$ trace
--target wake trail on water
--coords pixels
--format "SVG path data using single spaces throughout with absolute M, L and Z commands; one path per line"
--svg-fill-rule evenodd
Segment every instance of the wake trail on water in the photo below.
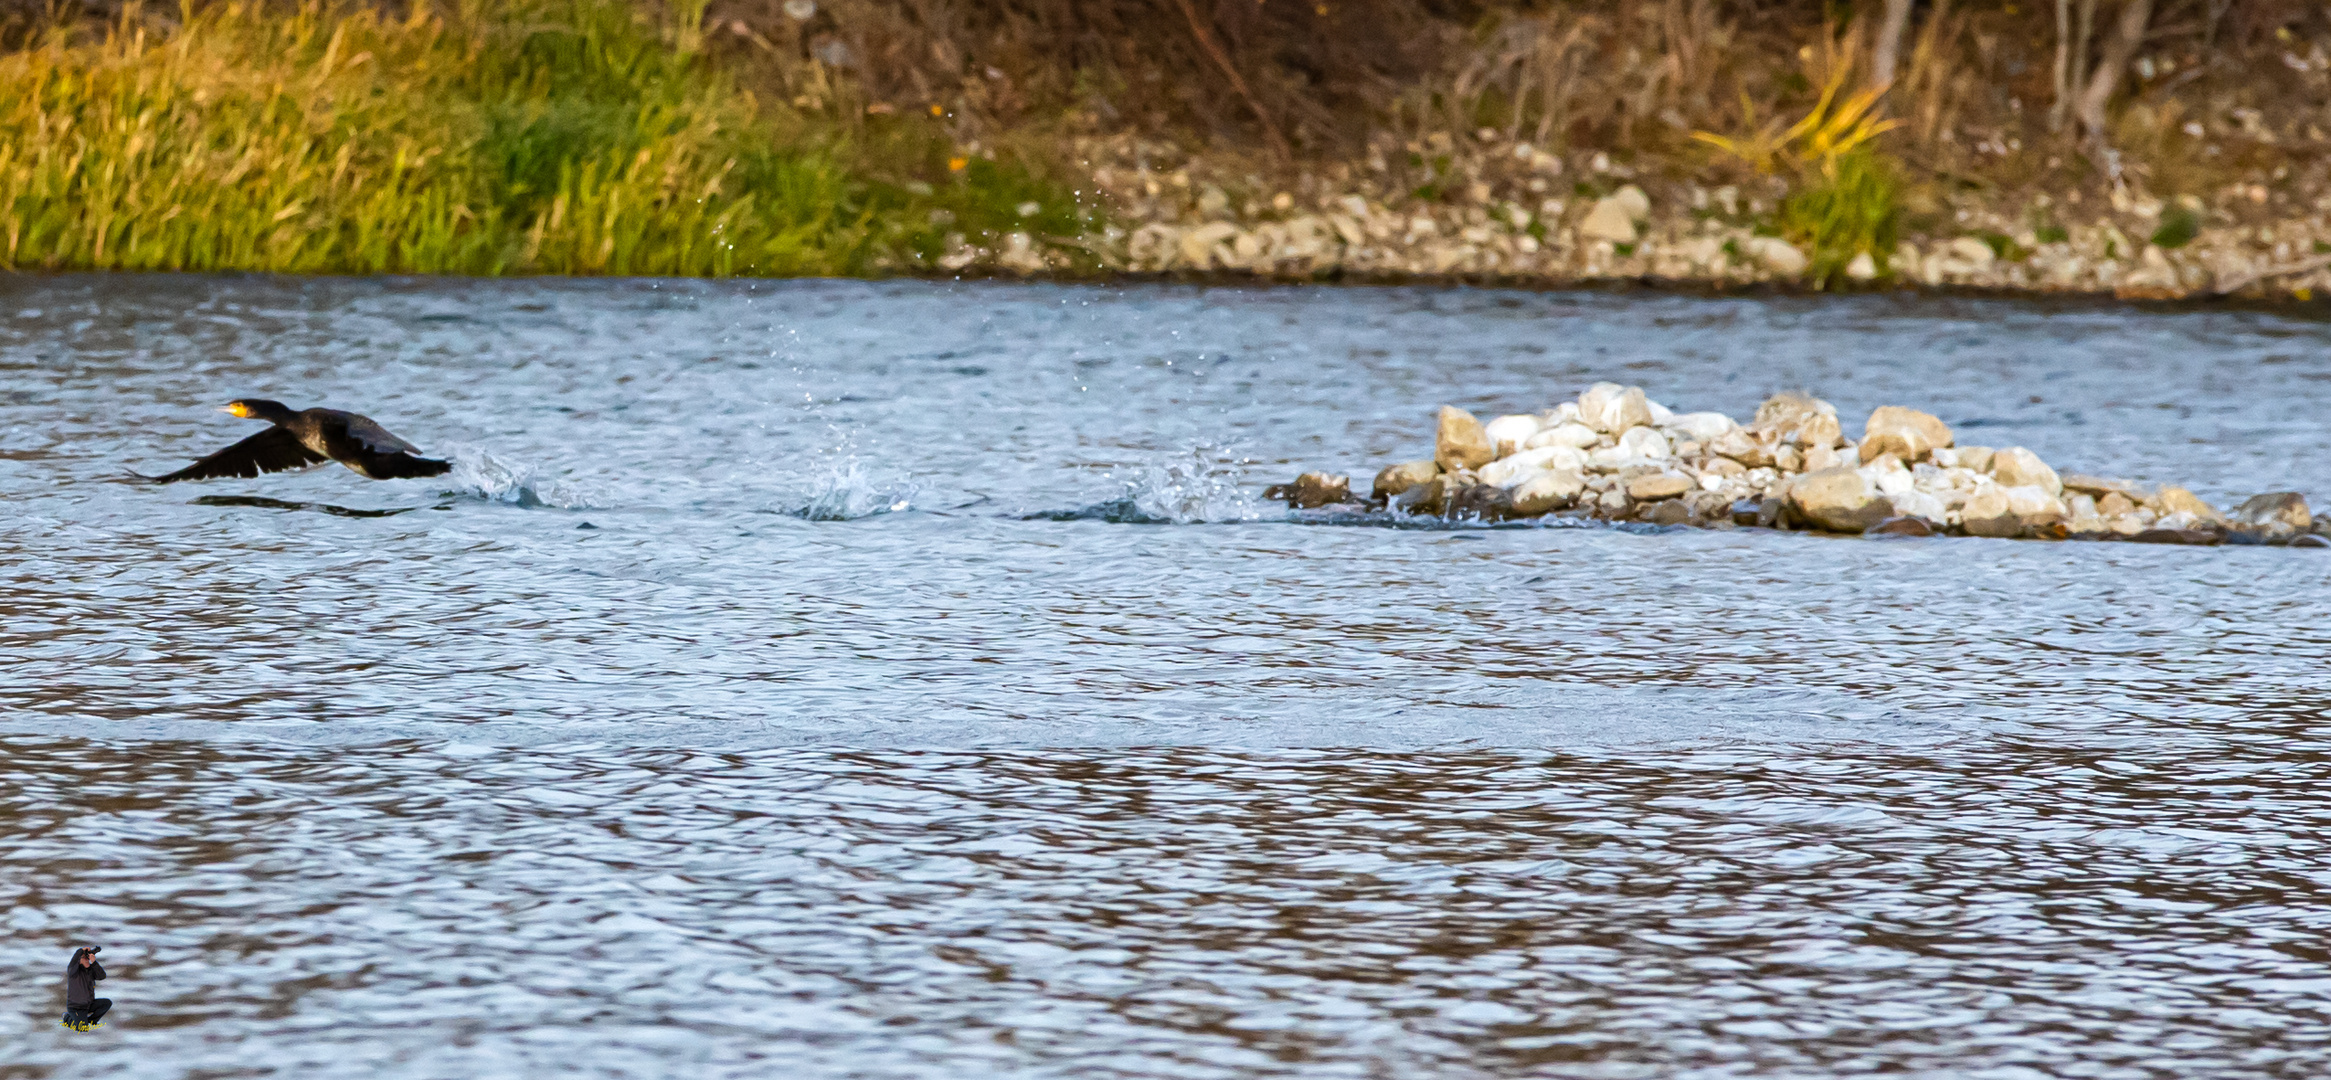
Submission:
M 1252 463 L 1227 456 L 1217 448 L 1198 446 L 1185 453 L 1129 466 L 1117 496 L 1081 507 L 1024 512 L 1015 516 L 1024 521 L 1088 521 L 1143 525 L 1197 525 L 1265 523 L 1435 531 L 1507 530 L 1590 527 L 1632 532 L 1667 532 L 1673 527 L 1633 523 L 1610 524 L 1553 516 L 1501 521 L 1411 513 L 1395 507 L 1361 508 L 1350 504 L 1295 510 L 1276 500 L 1261 498 L 1244 476 L 1243 466 Z
M 879 479 L 869 475 L 854 461 L 821 476 L 812 489 L 795 502 L 776 508 L 775 512 L 815 522 L 851 521 L 911 510 L 919 488 L 909 481 Z
M 1198 446 L 1182 454 L 1130 466 L 1122 479 L 1122 491 L 1111 499 L 1074 509 L 1039 511 L 1020 515 L 1021 520 L 1072 521 L 1088 520 L 1124 524 L 1215 524 L 1284 519 L 1286 511 L 1274 504 L 1260 504 L 1244 489 L 1241 460 L 1225 457 L 1217 448 Z
M 507 462 L 487 452 L 472 448 L 456 448 L 450 457 L 453 467 L 447 478 L 453 483 L 452 494 L 492 503 L 530 509 L 586 510 L 607 508 L 608 500 L 601 494 L 575 483 L 542 477 L 540 468 L 532 464 Z

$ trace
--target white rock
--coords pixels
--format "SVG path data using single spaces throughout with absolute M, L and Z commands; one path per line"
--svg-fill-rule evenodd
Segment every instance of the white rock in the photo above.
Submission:
M 1900 467 L 1884 468 L 1873 465 L 1862 467 L 1859 471 L 1869 477 L 1880 493 L 1890 497 L 1916 490 L 1915 477 L 1906 469 Z
M 2174 291 L 2180 287 L 2176 268 L 2161 249 L 2152 245 L 2146 245 L 2139 259 L 2139 266 L 2131 271 L 2120 282 L 2121 287 L 2131 289 L 2169 290 Z
M 1963 527 L 1969 535 L 1999 538 L 2014 537 L 2022 530 L 2021 522 L 2011 508 L 2005 490 L 1994 485 L 1984 487 L 1967 500 L 1960 511 Z
M 2075 495 L 2067 500 L 2068 523 L 2072 531 L 2078 533 L 2099 533 L 2107 530 L 2107 525 L 2099 511 L 2094 497 L 2084 493 Z
M 1601 435 L 1592 428 L 1578 422 L 1565 422 L 1541 429 L 1525 441 L 1525 449 L 1533 450 L 1544 447 L 1559 446 L 1584 449 L 1593 446 L 1601 441 Z
M 1861 532 L 1892 515 L 1891 502 L 1871 488 L 1867 479 L 1850 469 L 1834 468 L 1804 475 L 1790 485 L 1788 499 L 1799 514 L 1825 530 L 1838 532 Z
M 1669 441 L 1651 426 L 1639 426 L 1627 430 L 1620 437 L 1615 448 L 1623 458 L 1635 458 L 1658 460 L 1673 457 Z
M 1537 472 L 1513 490 L 1512 501 L 1515 514 L 1533 516 L 1571 505 L 1585 489 L 1583 478 L 1577 472 Z
M 1946 520 L 1949 508 L 1942 500 L 1931 494 L 1922 491 L 1911 490 L 1888 495 L 1896 516 L 1917 517 L 1939 525 Z
M 2026 527 L 2045 525 L 2062 521 L 2066 516 L 2066 508 L 2058 496 L 2037 485 L 2021 485 L 2005 487 L 2009 511 Z
M 1558 404 L 1546 413 L 1548 426 L 1579 422 L 1579 409 L 1576 401 L 1565 401 Z
M 1477 477 L 1483 483 L 1502 488 L 1512 488 L 1544 470 L 1533 463 L 1521 461 L 1518 456 L 1493 461 L 1477 470 Z
M 1524 451 L 1524 455 L 1537 462 L 1540 468 L 1552 470 L 1579 470 L 1584 468 L 1588 456 L 1582 449 L 1566 446 L 1550 446 Z
M 1637 239 L 1636 220 L 1614 196 L 1598 199 L 1577 227 L 1577 235 L 1584 241 L 1605 241 L 1613 243 L 1633 243 Z
M 1617 434 L 1651 422 L 1649 403 L 1640 387 L 1623 387 L 1613 383 L 1604 382 L 1595 384 L 1581 394 L 1578 404 L 1581 421 L 1595 430 L 1608 434 Z
M 1671 424 L 1675 415 L 1670 409 L 1656 401 L 1645 399 L 1651 415 L 1651 425 L 1657 427 L 1665 427 Z
M 1865 424 L 1865 434 L 1860 444 L 1862 451 L 1873 459 L 1884 453 L 1892 453 L 1908 464 L 1928 457 L 1938 449 L 1952 447 L 1954 437 L 1948 426 L 1932 414 L 1897 406 L 1883 406 L 1875 409 Z
M 1857 254 L 1846 266 L 1844 272 L 1849 279 L 1856 281 L 1869 281 L 1877 276 L 1877 268 L 1873 257 L 1866 251 Z
M 1532 450 L 1527 450 L 1491 463 L 1478 471 L 1483 482 L 1502 487 L 1511 487 L 1527 479 L 1529 475 L 1539 471 L 1556 470 L 1578 471 L 1586 467 L 1586 457 L 1580 450 L 1566 446 L 1550 446 Z
M 1495 455 L 1501 458 L 1508 456 L 1523 448 L 1529 438 L 1541 428 L 1542 422 L 1538 416 L 1526 414 L 1510 414 L 1497 417 L 1488 423 L 1485 430 L 1492 444 Z
M 1990 471 L 1998 483 L 2006 487 L 2037 486 L 2053 497 L 2062 493 L 2062 483 L 2057 473 L 2033 452 L 2019 446 L 1998 450 L 1993 454 Z
M 1217 246 L 1236 237 L 1239 231 L 1232 223 L 1218 221 L 1202 225 L 1185 233 L 1180 237 L 1179 252 L 1183 265 L 1203 270 L 1214 263 L 1214 253 Z
M 1987 268 L 1995 261 L 1996 256 L 1990 245 L 1980 238 L 1962 236 L 1952 240 L 1947 249 L 1951 257 L 1975 269 Z
M 1618 204 L 1627 214 L 1631 222 L 1638 223 L 1647 221 L 1650 215 L 1651 203 L 1646 193 L 1637 185 L 1629 184 L 1623 186 L 1611 196 L 1611 200 Z
M 1770 270 L 1784 276 L 1795 276 L 1803 272 L 1810 262 L 1806 255 L 1785 241 L 1772 237 L 1752 237 L 1748 243 L 1747 252 Z
M 1672 433 L 1703 444 L 1711 443 L 1726 433 L 1737 429 L 1738 425 L 1729 417 L 1720 412 L 1697 412 L 1675 415 L 1661 425 Z

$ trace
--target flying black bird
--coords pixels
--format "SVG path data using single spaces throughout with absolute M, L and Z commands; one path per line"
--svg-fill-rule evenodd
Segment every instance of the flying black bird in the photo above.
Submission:
M 170 474 L 147 478 L 158 483 L 226 477 L 253 477 L 266 473 L 307 468 L 330 459 L 370 479 L 420 478 L 444 474 L 452 467 L 445 461 L 422 457 L 418 448 L 394 435 L 369 418 L 351 412 L 319 408 L 294 411 L 277 401 L 241 398 L 222 409 L 238 417 L 266 420 L 273 426 Z

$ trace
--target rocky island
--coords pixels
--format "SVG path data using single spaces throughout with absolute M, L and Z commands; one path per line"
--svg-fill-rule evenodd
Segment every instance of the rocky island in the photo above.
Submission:
M 2180 485 L 2153 486 L 2056 470 L 2028 448 L 1958 445 L 1949 425 L 1930 413 L 1899 406 L 1880 406 L 1864 421 L 1859 440 L 1850 438 L 1832 404 L 1798 392 L 1773 395 L 1745 425 L 1720 412 L 1675 413 L 1634 387 L 1605 382 L 1541 413 L 1501 415 L 1485 423 L 1460 407 L 1441 408 L 1433 457 L 1384 467 L 1364 497 L 1354 494 L 1348 476 L 1313 471 L 1265 492 L 1299 510 L 1369 511 L 1486 522 L 1546 516 L 1712 528 L 1758 527 L 1854 534 L 2108 540 L 2199 545 L 2230 543 L 2331 547 L 2331 520 L 2316 521 L 2300 492 L 2263 493 L 2222 511 Z

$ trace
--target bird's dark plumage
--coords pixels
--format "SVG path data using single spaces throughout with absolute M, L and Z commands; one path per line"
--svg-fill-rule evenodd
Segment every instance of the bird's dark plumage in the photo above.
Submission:
M 391 433 L 370 418 L 344 411 L 318 408 L 295 412 L 277 401 L 246 399 L 230 403 L 225 410 L 242 417 L 268 420 L 273 426 L 171 474 L 150 478 L 159 483 L 227 477 L 254 477 L 262 474 L 309 467 L 330 460 L 372 479 L 420 478 L 441 475 L 451 470 L 449 462 L 422 457 L 418 448 Z

